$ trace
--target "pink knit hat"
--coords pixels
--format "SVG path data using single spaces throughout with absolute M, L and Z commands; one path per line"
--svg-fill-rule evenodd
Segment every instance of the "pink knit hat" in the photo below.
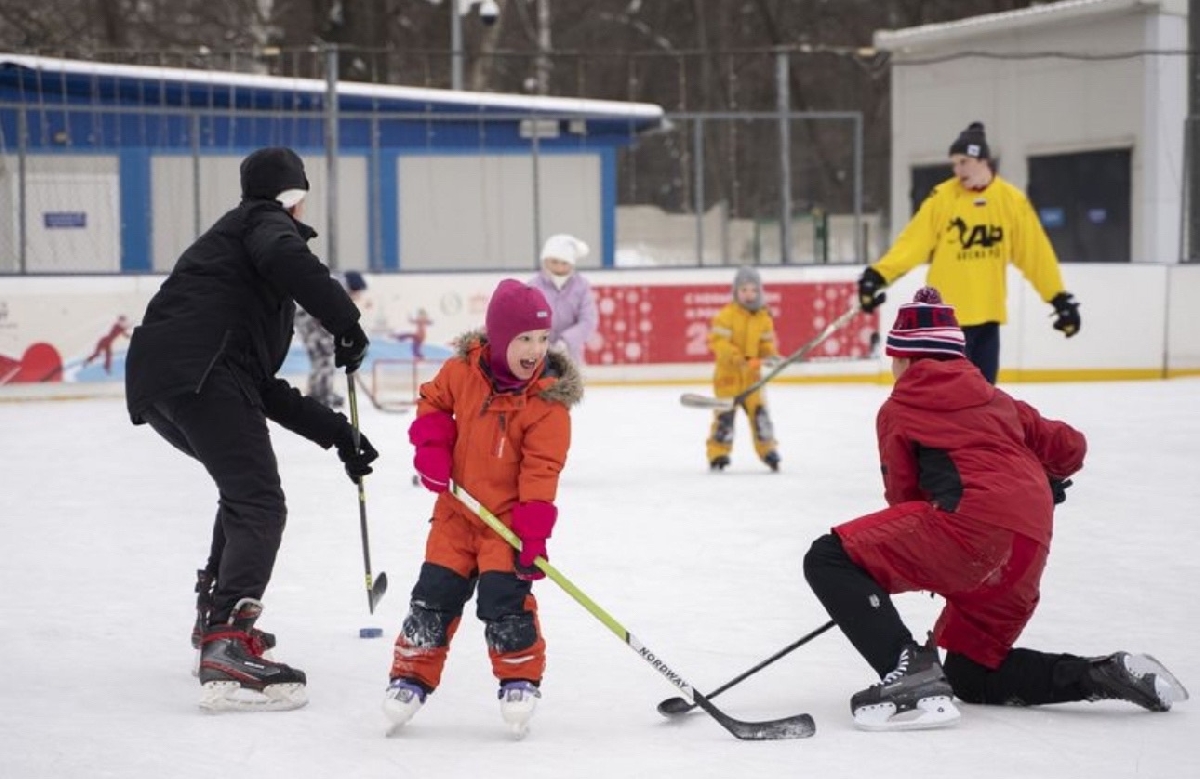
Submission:
M 510 343 L 520 333 L 533 330 L 546 330 L 551 327 L 552 311 L 541 291 L 515 279 L 505 279 L 499 283 L 489 302 L 486 315 L 485 327 L 490 347 L 492 374 L 504 384 L 510 384 L 515 378 L 507 366 L 507 353 Z
M 965 357 L 965 338 L 956 318 L 953 306 L 945 305 L 937 289 L 923 286 L 914 296 L 913 303 L 901 305 L 892 329 L 888 334 L 885 351 L 888 356 L 907 358 L 930 357 Z

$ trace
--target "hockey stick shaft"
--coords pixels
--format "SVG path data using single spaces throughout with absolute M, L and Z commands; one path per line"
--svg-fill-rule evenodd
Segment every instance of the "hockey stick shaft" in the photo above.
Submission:
M 369 612 L 373 613 L 375 606 L 385 593 L 387 586 L 386 573 L 381 572 L 377 580 L 373 578 L 371 564 L 364 480 L 361 476 L 356 480 L 357 485 L 361 539 Z M 347 373 L 347 394 L 351 415 L 351 420 L 355 451 L 361 451 L 361 437 L 355 379 L 356 373 Z
M 707 697 L 711 700 L 804 645 L 808 643 L 818 636 L 833 628 L 836 624 L 832 619 L 823 625 L 807 634 L 781 650 L 713 690 Z M 682 698 L 672 698 L 661 701 L 656 710 L 667 716 L 686 713 L 696 706 Z
M 772 740 L 810 737 L 816 731 L 811 715 L 801 714 L 766 722 L 746 722 L 734 719 L 715 707 L 706 697 L 694 689 L 690 684 L 611 615 L 597 604 L 540 555 L 534 562 L 535 566 L 567 593 L 665 678 L 737 738 L 747 740 Z M 453 482 L 451 489 L 454 496 L 491 529 L 517 550 L 521 550 L 521 541 L 503 522 L 458 484 Z
M 859 305 L 856 301 L 840 316 L 826 325 L 819 333 L 791 354 L 782 360 L 774 367 L 746 389 L 731 398 L 720 398 L 691 394 L 686 394 L 681 397 L 681 403 L 687 407 L 718 409 L 732 409 L 739 405 L 790 366 L 804 359 L 836 332 L 846 326 L 860 311 Z

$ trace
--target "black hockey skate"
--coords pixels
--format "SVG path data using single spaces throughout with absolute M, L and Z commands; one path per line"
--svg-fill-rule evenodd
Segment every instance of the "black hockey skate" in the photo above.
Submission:
M 935 647 L 922 647 L 913 643 L 902 650 L 896 668 L 882 679 L 881 683 L 852 695 L 851 707 L 856 727 L 869 731 L 923 729 L 950 725 L 961 716 L 953 701 L 953 691 L 944 673 Z
M 721 455 L 712 459 L 709 464 L 710 470 L 714 472 L 720 472 L 724 470 L 729 466 L 731 462 L 729 456 Z
M 204 569 L 198 569 L 195 589 L 196 597 L 196 617 L 191 634 L 191 643 L 196 653 L 191 675 L 199 676 L 200 650 L 203 637 L 210 620 L 216 583 L 214 576 Z M 256 626 L 250 630 L 252 638 L 261 645 L 256 648 L 256 653 L 269 660 L 273 659 L 270 650 L 276 646 L 276 638 L 274 634 L 260 630 Z
M 1187 700 L 1189 696 L 1185 687 L 1158 661 L 1151 656 L 1120 651 L 1104 657 L 1092 659 L 1088 670 L 1087 681 L 1090 691 L 1088 699 L 1092 701 L 1110 699 L 1127 701 L 1154 712 L 1168 712 L 1174 702 Z
M 208 626 L 202 638 L 199 677 L 202 688 L 200 707 L 207 711 L 281 711 L 299 708 L 307 703 L 305 674 L 301 671 L 263 657 L 267 645 L 253 634 L 253 625 L 263 611 L 261 601 L 244 597 L 236 605 L 226 624 Z

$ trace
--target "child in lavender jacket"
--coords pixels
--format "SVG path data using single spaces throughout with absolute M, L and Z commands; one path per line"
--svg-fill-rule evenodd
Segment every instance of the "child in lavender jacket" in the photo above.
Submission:
M 548 237 L 540 254 L 542 269 L 529 283 L 544 294 L 552 309 L 551 348 L 565 352 L 577 366 L 584 364 L 584 347 L 597 328 L 598 315 L 595 297 L 589 282 L 576 271 L 576 263 L 587 255 L 589 246 L 581 240 L 565 233 Z

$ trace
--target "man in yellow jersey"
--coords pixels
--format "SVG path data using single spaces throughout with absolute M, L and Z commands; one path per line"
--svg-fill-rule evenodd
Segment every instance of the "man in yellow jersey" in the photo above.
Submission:
M 869 313 L 885 300 L 884 288 L 921 263 L 930 262 L 926 284 L 938 289 L 947 303 L 953 306 L 966 338 L 966 355 L 994 385 L 999 365 L 999 326 L 1007 321 L 1006 265 L 1010 262 L 1018 268 L 1043 299 L 1054 307 L 1054 328 L 1071 337 L 1080 330 L 1079 305 L 1072 294 L 1065 291 L 1059 265 L 1052 246 L 1025 194 L 993 171 L 983 123 L 972 122 L 948 149 L 954 176 L 935 187 L 884 257 L 864 271 L 858 282 L 860 304 Z

